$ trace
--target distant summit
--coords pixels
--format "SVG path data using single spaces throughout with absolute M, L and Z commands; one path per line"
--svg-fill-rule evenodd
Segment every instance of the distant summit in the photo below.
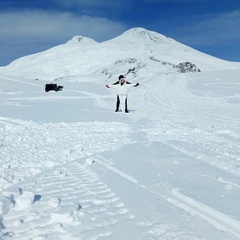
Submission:
M 133 28 L 110 40 L 99 43 L 89 38 L 82 36 L 75 36 L 66 43 L 52 48 L 42 52 L 17 59 L 7 66 L 0 68 L 0 73 L 5 74 L 16 75 L 28 78 L 39 79 L 69 79 L 73 76 L 83 76 L 94 75 L 99 79 L 108 79 L 115 78 L 120 74 L 128 73 L 129 79 L 144 76 L 147 74 L 155 75 L 168 74 L 181 74 L 191 72 L 210 71 L 240 68 L 240 64 L 219 59 L 203 53 L 165 36 L 159 33 L 141 28 Z
M 68 43 L 74 43 L 89 44 L 94 44 L 98 43 L 94 40 L 93 39 L 82 36 L 74 36 L 72 39 L 67 42 Z
M 152 31 L 147 30 L 139 27 L 140 28 L 133 28 L 123 33 L 122 36 L 127 35 L 131 35 L 137 38 L 141 38 L 143 39 L 152 41 L 158 43 L 162 41 L 170 41 L 173 39 L 168 38 L 165 36 L 159 33 Z

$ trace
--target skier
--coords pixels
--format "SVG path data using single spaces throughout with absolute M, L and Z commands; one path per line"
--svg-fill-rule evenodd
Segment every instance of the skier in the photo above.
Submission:
M 128 113 L 127 102 L 127 93 L 129 88 L 138 86 L 139 84 L 140 83 L 128 84 L 127 84 L 125 79 L 123 75 L 120 75 L 119 78 L 119 84 L 114 84 L 106 85 L 107 88 L 112 88 L 117 90 L 117 94 L 119 98 L 120 103 L 122 112 L 123 112 L 125 108 L 125 111 L 127 113 Z M 118 110 L 118 106 L 117 104 L 117 109 L 115 110 Z

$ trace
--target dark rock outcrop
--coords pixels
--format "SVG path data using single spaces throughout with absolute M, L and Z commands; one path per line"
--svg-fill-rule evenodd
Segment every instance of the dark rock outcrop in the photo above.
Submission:
M 178 68 L 178 71 L 182 73 L 195 72 L 200 72 L 202 71 L 198 68 L 197 67 L 196 65 L 190 62 L 181 62 L 183 63 L 178 63 L 180 64 L 176 65 L 176 68 Z

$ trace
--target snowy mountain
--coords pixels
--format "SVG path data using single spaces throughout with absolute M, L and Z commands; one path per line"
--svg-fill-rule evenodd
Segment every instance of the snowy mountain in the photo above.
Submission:
M 160 34 L 137 28 L 128 31 L 116 38 L 102 43 L 80 36 L 75 37 L 66 43 L 46 51 L 19 59 L 0 70 L 0 240 L 31 240 L 163 240 L 240 240 L 240 210 L 239 206 L 240 192 L 240 94 L 239 81 L 240 71 L 239 64 L 220 60 L 194 50 Z M 115 112 L 116 96 L 114 89 L 108 89 L 104 85 L 115 82 L 119 74 L 128 73 L 126 79 L 133 83 L 140 82 L 139 86 L 130 89 L 128 95 L 128 114 L 123 111 Z M 45 84 L 56 79 L 57 84 L 64 86 L 62 91 L 44 91 Z M 195 70 L 191 73 L 182 73 L 189 70 Z
M 52 80 L 58 78 L 76 76 L 85 76 L 94 74 L 100 78 L 105 74 L 110 78 L 115 77 L 120 74 L 127 73 L 129 69 L 133 69 L 131 77 L 137 76 L 140 77 L 146 73 L 156 74 L 181 72 L 182 68 L 178 65 L 186 62 L 191 64 L 196 71 L 211 71 L 229 69 L 240 68 L 240 63 L 227 62 L 213 57 L 195 50 L 172 39 L 166 37 L 156 32 L 149 31 L 142 28 L 134 28 L 111 40 L 100 43 L 88 38 L 80 36 L 76 36 L 65 44 L 57 46 L 46 51 L 21 58 L 14 61 L 9 65 L 0 69 L 0 73 L 15 74 L 33 79 L 47 79 Z

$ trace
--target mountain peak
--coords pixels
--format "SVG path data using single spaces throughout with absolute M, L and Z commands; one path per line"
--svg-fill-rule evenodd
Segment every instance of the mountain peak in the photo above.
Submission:
M 211 71 L 220 69 L 239 68 L 239 63 L 235 64 L 221 60 L 200 52 L 163 35 L 157 32 L 147 30 L 143 28 L 132 28 L 115 38 L 102 43 L 98 43 L 92 39 L 81 36 L 75 36 L 65 44 L 62 44 L 42 52 L 27 56 L 16 60 L 7 66 L 0 69 L 0 73 L 18 74 L 25 77 L 50 79 L 70 76 L 95 74 L 100 76 L 103 74 L 109 77 L 131 70 L 133 76 L 139 71 L 138 76 L 145 72 L 151 72 L 151 74 L 176 73 L 179 69 L 185 72 L 194 69 L 204 71 Z
M 90 38 L 81 36 L 74 36 L 72 39 L 67 42 L 68 43 L 73 43 L 77 44 L 75 43 L 88 44 L 93 44 L 97 43 L 96 41 Z
M 152 31 L 139 27 L 135 28 L 133 28 L 123 33 L 122 35 L 131 35 L 135 37 L 143 39 L 148 40 L 155 42 L 164 41 L 169 41 L 170 39 L 163 35 L 159 33 Z

